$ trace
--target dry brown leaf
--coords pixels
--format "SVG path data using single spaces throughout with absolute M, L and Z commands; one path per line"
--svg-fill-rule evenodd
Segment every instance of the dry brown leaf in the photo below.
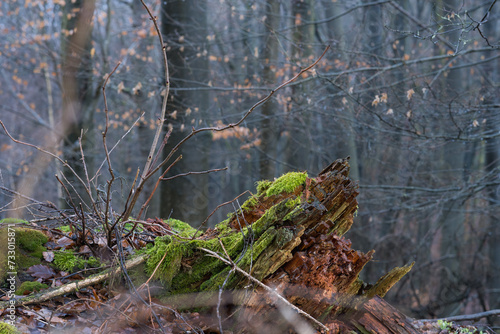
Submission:
M 47 251 L 42 253 L 43 255 L 43 257 L 45 261 L 50 263 L 51 262 L 54 260 L 54 253 L 51 251 Z

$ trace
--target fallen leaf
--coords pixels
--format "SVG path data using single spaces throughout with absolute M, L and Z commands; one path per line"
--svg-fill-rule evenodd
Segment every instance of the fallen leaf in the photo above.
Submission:
M 51 251 L 47 251 L 42 253 L 45 261 L 48 262 L 52 262 L 54 259 L 54 253 Z
M 88 254 L 92 253 L 91 249 L 86 245 L 85 245 L 81 247 L 79 251 L 79 254 Z
M 27 273 L 28 273 L 32 276 L 38 278 L 46 279 L 51 278 L 55 276 L 55 273 L 53 269 L 45 265 L 35 265 L 28 268 Z
M 74 241 L 64 236 L 63 237 L 59 239 L 56 241 L 57 245 L 61 247 L 72 246 L 74 245 Z
M 53 323 L 64 323 L 68 321 L 64 319 L 57 316 L 52 316 L 52 318 L 50 318 L 50 322 Z
M 406 93 L 407 93 L 407 99 L 410 100 L 411 100 L 411 99 L 415 92 L 413 89 L 409 89 Z

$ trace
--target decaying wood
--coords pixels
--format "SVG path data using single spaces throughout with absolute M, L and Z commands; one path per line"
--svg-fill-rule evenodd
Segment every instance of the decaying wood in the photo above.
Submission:
M 371 287 L 359 280 L 359 275 L 365 264 L 371 260 L 374 252 L 363 253 L 352 249 L 350 241 L 342 237 L 350 228 L 357 208 L 358 186 L 348 177 L 349 169 L 348 159 L 339 159 L 326 168 L 315 178 L 308 178 L 293 190 L 276 193 L 262 189 L 233 216 L 195 240 L 194 248 L 200 240 L 210 241 L 218 238 L 232 247 L 228 254 L 239 268 L 270 287 L 313 318 L 328 324 L 332 330 L 357 330 L 364 328 L 369 332 L 375 333 L 377 328 L 385 328 L 387 333 L 417 333 L 408 319 L 381 299 L 399 279 L 411 269 L 411 265 L 393 269 Z M 249 279 L 234 272 L 234 268 L 219 259 L 217 264 L 206 261 L 206 253 L 199 249 L 191 248 L 189 242 L 173 240 L 183 244 L 189 255 L 164 264 L 166 270 L 174 265 L 178 266 L 177 270 L 169 272 L 166 286 L 171 295 L 180 295 L 187 292 L 200 294 L 190 298 L 189 303 L 185 305 L 186 299 L 180 298 L 179 308 L 201 305 L 210 298 L 210 290 L 214 296 L 220 288 L 233 291 L 232 303 L 245 306 L 238 316 L 249 325 L 257 319 L 261 320 L 276 308 L 276 298 L 265 289 L 256 288 L 249 291 Z M 212 251 L 224 256 L 221 248 L 205 246 Z M 230 237 L 244 235 L 238 243 L 230 242 Z M 252 254 L 250 262 L 247 254 Z M 277 322 L 275 317 L 269 321 Z

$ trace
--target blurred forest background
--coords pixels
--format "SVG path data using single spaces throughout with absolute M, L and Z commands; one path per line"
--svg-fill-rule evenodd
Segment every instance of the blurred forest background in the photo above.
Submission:
M 353 248 L 365 251 L 375 249 L 376 264 L 366 268 L 364 280 L 372 281 L 395 266 L 417 261 L 413 269 L 390 293 L 386 299 L 417 319 L 483 311 L 500 307 L 500 180 L 499 176 L 500 122 L 500 4 L 489 0 L 384 1 L 366 0 L 203 0 L 147 1 L 159 19 L 169 60 L 171 85 L 165 130 L 173 130 L 165 152 L 190 133 L 192 127 L 221 126 L 237 121 L 252 105 L 317 58 L 329 44 L 331 48 L 314 70 L 279 92 L 238 127 L 224 132 L 203 133 L 181 147 L 183 158 L 166 176 L 226 167 L 228 171 L 175 178 L 164 183 L 149 207 L 146 217 L 173 217 L 199 227 L 214 208 L 247 190 L 255 191 L 256 180 L 271 179 L 289 171 L 308 171 L 312 177 L 337 158 L 350 156 L 351 177 L 360 182 L 359 208 L 355 223 L 346 237 L 353 241 Z M 88 175 L 107 174 L 101 133 L 105 123 L 102 87 L 105 76 L 121 61 L 106 88 L 111 128 L 107 134 L 110 147 L 120 141 L 110 156 L 123 189 L 115 188 L 112 205 L 121 206 L 138 169 L 146 160 L 160 114 L 164 81 L 161 52 L 154 27 L 139 0 L 5 0 L 0 3 L 0 118 L 14 138 L 45 147 L 71 163 L 83 175 L 79 138 L 83 148 Z M 35 199 L 65 205 L 66 198 L 54 174 L 72 181 L 61 166 L 34 149 L 13 143 L 2 129 L 0 133 L 0 218 L 37 215 L 36 203 L 20 204 L 14 200 L 12 189 Z M 213 226 L 238 204 L 225 206 L 209 219 Z

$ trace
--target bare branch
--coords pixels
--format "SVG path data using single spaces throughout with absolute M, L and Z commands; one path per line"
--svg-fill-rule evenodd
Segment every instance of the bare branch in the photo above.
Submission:
M 191 175 L 196 175 L 207 174 L 213 172 L 215 172 L 224 171 L 228 169 L 228 167 L 223 167 L 225 168 L 213 169 L 204 171 L 194 172 L 188 172 L 175 175 L 167 178 L 165 177 L 161 178 L 162 181 L 166 181 L 174 179 L 180 177 Z

